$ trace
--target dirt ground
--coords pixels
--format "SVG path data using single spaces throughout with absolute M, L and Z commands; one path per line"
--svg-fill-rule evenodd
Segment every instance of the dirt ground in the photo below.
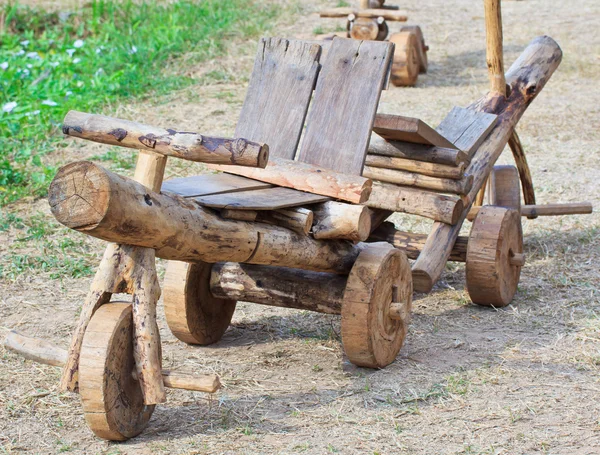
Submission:
M 433 293 L 416 298 L 410 332 L 396 362 L 380 372 L 353 367 L 342 354 L 339 317 L 239 303 L 231 326 L 221 342 L 209 347 L 192 347 L 179 342 L 168 332 L 161 304 L 159 311 L 165 366 L 200 372 L 217 372 L 225 386 L 213 397 L 186 391 L 169 391 L 167 405 L 158 406 L 145 433 L 126 443 L 108 443 L 97 438 L 86 428 L 78 396 L 58 393 L 59 368 L 34 364 L 0 347 L 0 448 L 3 453 L 160 454 L 328 454 L 600 454 L 600 313 L 600 215 L 523 220 L 527 259 L 518 292 L 512 304 L 500 311 L 471 305 L 464 287 L 464 266 L 450 263 Z M 563 1 L 526 0 L 503 2 L 505 59 L 509 65 L 532 38 L 545 33 L 558 41 L 564 52 L 563 63 L 525 115 L 518 128 L 529 159 L 540 203 L 589 200 L 600 207 L 600 32 L 600 3 L 594 0 Z M 409 12 L 410 23 L 421 25 L 430 48 L 430 70 L 413 89 L 390 89 L 383 94 L 379 112 L 417 116 L 435 126 L 454 105 L 465 106 L 487 91 L 483 3 L 466 0 L 405 0 L 401 6 Z M 230 57 L 189 69 L 197 77 L 216 68 L 231 76 L 217 83 L 198 85 L 151 103 L 114 106 L 113 115 L 218 134 L 231 134 L 243 99 L 255 43 L 232 44 Z M 52 280 L 46 272 L 28 272 L 12 280 L 0 281 L 0 337 L 12 328 L 66 346 L 91 278 Z M 344 21 L 320 20 L 314 11 L 336 3 L 312 0 L 300 4 L 297 15 L 284 20 L 271 34 L 309 38 L 317 27 L 329 32 Z M 33 246 L 15 240 L 23 234 L 13 229 L 0 234 L 0 255 L 31 251 Z M 68 161 L 100 153 L 102 146 L 77 143 L 57 153 L 53 160 Z M 48 235 L 70 237 L 81 243 L 81 250 L 97 263 L 103 243 L 57 229 Z M 11 207 L 23 217 L 39 213 L 50 222 L 46 200 Z M 180 163 L 168 168 L 169 175 L 187 175 L 198 168 Z M 396 223 L 426 231 L 429 224 L 399 217 Z M 501 159 L 510 164 L 510 152 Z

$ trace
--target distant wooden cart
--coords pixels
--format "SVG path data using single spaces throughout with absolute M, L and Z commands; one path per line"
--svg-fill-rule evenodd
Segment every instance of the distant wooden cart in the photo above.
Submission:
M 491 92 L 467 108 L 454 108 L 435 130 L 418 119 L 375 113 L 391 67 L 394 43 L 336 38 L 329 45 L 325 59 L 321 57 L 322 45 L 282 39 L 262 39 L 233 140 L 72 111 L 65 117 L 63 130 L 66 135 L 140 150 L 134 179 L 121 176 L 88 161 L 75 162 L 61 168 L 48 191 L 52 214 L 65 226 L 110 242 L 85 301 L 68 351 L 12 332 L 5 344 L 35 360 L 64 366 L 60 388 L 80 392 L 87 425 L 100 437 L 117 441 L 133 437 L 144 429 L 156 404 L 166 401 L 165 386 L 212 392 L 219 387 L 218 377 L 163 371 L 155 308 L 161 291 L 155 268 L 155 256 L 170 260 L 164 283 L 165 315 L 173 335 L 187 343 L 206 345 L 219 341 L 229 325 L 238 300 L 341 315 L 342 344 L 349 360 L 360 367 L 382 368 L 394 361 L 407 335 L 413 292 L 430 292 L 449 260 L 466 262 L 467 289 L 474 303 L 490 306 L 506 306 L 515 294 L 524 258 L 520 215 L 546 210 L 542 207 L 516 209 L 519 199 L 518 173 L 512 168 L 493 167 L 523 114 L 559 65 L 563 52 L 550 37 L 535 38 L 508 71 L 500 87 L 510 87 L 509 93 Z M 163 181 L 167 156 L 208 163 L 222 172 Z M 396 211 L 433 219 L 429 235 L 401 231 L 385 220 Z M 488 178 L 493 205 L 473 208 L 475 199 Z M 458 236 L 465 218 L 477 211 L 469 237 Z M 110 302 L 113 293 L 131 293 L 132 302 Z M 585 213 L 592 208 L 586 203 L 567 209 Z
M 362 40 L 375 40 L 382 41 L 388 38 L 389 32 L 388 22 L 406 22 L 408 18 L 406 12 L 398 11 L 397 7 L 384 5 L 384 0 L 362 0 L 359 9 L 347 7 L 342 7 L 327 9 L 320 12 L 320 16 L 328 18 L 341 17 L 347 18 L 347 37 Z M 418 80 L 418 76 L 427 72 L 428 64 L 427 53 L 429 49 L 425 42 L 421 28 L 416 25 L 402 26 L 399 32 L 393 33 L 389 36 L 389 41 L 395 44 L 395 48 L 390 78 L 392 83 L 396 86 L 414 86 Z M 333 35 L 324 36 L 330 39 Z

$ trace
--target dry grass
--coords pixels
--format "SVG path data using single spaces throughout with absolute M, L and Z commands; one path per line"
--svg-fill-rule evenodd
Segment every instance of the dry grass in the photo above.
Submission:
M 158 408 L 143 436 L 119 445 L 98 440 L 86 428 L 77 397 L 57 393 L 58 369 L 31 363 L 0 349 L 0 446 L 5 453 L 202 454 L 206 453 L 489 454 L 592 454 L 600 452 L 599 414 L 600 318 L 599 309 L 600 217 L 595 215 L 523 221 L 528 259 L 514 304 L 498 311 L 471 306 L 464 288 L 464 267 L 452 263 L 433 293 L 416 300 L 410 333 L 397 361 L 383 371 L 354 368 L 341 354 L 339 318 L 240 303 L 230 330 L 218 345 L 202 348 L 183 345 L 169 333 L 159 307 L 166 365 L 221 374 L 225 387 L 215 398 L 184 391 L 169 391 L 169 403 Z M 556 38 L 565 52 L 564 62 L 518 127 L 527 152 L 541 203 L 591 200 L 598 207 L 600 156 L 600 101 L 598 67 L 600 52 L 600 4 L 591 0 L 551 4 L 540 0 L 504 1 L 506 61 L 511 62 L 533 36 L 544 33 Z M 435 125 L 453 105 L 466 105 L 487 90 L 482 6 L 466 0 L 405 1 L 412 23 L 422 24 L 430 49 L 431 71 L 413 89 L 391 89 L 384 94 L 380 110 L 418 116 Z M 190 71 L 200 75 L 216 70 L 225 75 L 220 82 L 205 83 L 172 95 L 151 106 L 116 106 L 114 115 L 219 134 L 231 133 L 244 96 L 245 77 L 251 68 L 253 43 L 240 43 L 229 58 Z M 90 279 L 86 278 L 51 279 L 48 271 L 32 269 L 14 278 L 0 281 L 0 337 L 11 327 L 65 345 Z M 0 255 L 33 253 L 65 237 L 78 242 L 77 251 L 93 265 L 102 250 L 102 243 L 53 226 L 44 201 L 12 208 L 26 220 L 40 212 L 48 224 L 48 234 L 37 241 L 15 242 L 28 231 L 14 227 L 0 234 Z M 279 26 L 280 35 L 309 37 L 319 24 L 326 32 L 340 24 L 336 20 L 321 21 L 313 13 Z M 54 157 L 61 162 L 106 153 L 100 145 L 74 144 Z M 172 175 L 185 175 L 199 169 L 178 162 L 167 171 Z M 303 7 L 310 11 L 336 3 L 310 0 Z M 428 226 L 406 218 L 403 223 L 425 231 Z M 501 161 L 511 162 L 507 153 Z

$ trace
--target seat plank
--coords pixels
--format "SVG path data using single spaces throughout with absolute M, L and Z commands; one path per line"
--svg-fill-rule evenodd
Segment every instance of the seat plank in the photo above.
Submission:
M 301 206 L 307 204 L 312 204 L 329 200 L 328 197 L 303 192 L 288 188 L 278 187 L 266 188 L 268 189 L 253 190 L 233 193 L 218 194 L 194 198 L 201 205 L 214 208 L 225 209 L 248 210 L 275 210 L 290 207 Z
M 174 193 L 184 197 L 193 197 L 250 190 L 270 188 L 271 184 L 231 174 L 220 173 L 218 174 L 210 174 L 198 175 L 190 177 L 176 178 L 165 181 L 162 186 L 161 191 Z
M 444 118 L 436 130 L 455 145 L 460 150 L 471 156 L 488 135 L 497 122 L 497 115 L 487 113 L 459 107 L 453 107 L 449 114 Z
M 377 114 L 373 127 L 373 131 L 386 140 L 391 141 L 402 141 L 410 143 L 430 145 L 447 148 L 455 149 L 457 148 L 451 141 L 419 119 L 397 115 L 383 114 Z
M 279 38 L 264 38 L 260 41 L 247 93 L 236 128 L 235 135 L 250 140 L 269 144 L 270 156 L 293 159 L 295 155 L 318 72 L 321 49 L 320 45 L 294 40 L 290 41 Z
M 307 126 L 300 150 L 297 156 L 298 161 L 323 167 L 345 174 L 357 175 L 361 174 L 380 95 L 390 68 L 393 46 L 390 42 L 362 41 L 334 37 L 319 76 L 311 109 L 308 115 Z

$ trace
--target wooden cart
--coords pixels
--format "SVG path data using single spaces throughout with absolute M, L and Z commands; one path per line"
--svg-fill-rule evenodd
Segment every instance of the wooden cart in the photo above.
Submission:
M 75 162 L 60 169 L 49 190 L 49 203 L 56 219 L 68 227 L 112 243 L 107 248 L 81 312 L 68 352 L 12 332 L 5 344 L 35 360 L 64 366 L 61 389 L 80 392 L 87 422 L 96 435 L 113 441 L 131 438 L 143 430 L 156 404 L 166 401 L 164 386 L 212 392 L 219 388 L 218 378 L 163 371 L 155 309 L 160 292 L 154 257 L 170 259 L 164 285 L 165 314 L 172 333 L 186 343 L 206 345 L 217 342 L 230 324 L 237 300 L 341 315 L 342 342 L 347 358 L 358 366 L 382 368 L 394 361 L 407 334 L 413 291 L 429 293 L 449 260 L 465 261 L 468 292 L 475 304 L 504 306 L 513 298 L 524 261 L 520 217 L 541 209 L 517 209 L 519 198 L 518 173 L 512 168 L 493 168 L 520 118 L 558 66 L 563 53 L 549 36 L 534 39 L 505 75 L 506 94 L 494 90 L 465 109 L 455 107 L 435 130 L 418 119 L 376 113 L 381 91 L 385 87 L 392 61 L 393 43 L 335 38 L 323 57 L 321 45 L 282 39 L 261 39 L 247 94 L 235 133 L 236 139 L 224 139 L 72 111 L 65 118 L 63 130 L 67 135 L 140 150 L 134 180 L 118 175 L 90 162 Z M 224 172 L 162 181 L 168 156 L 207 163 Z M 384 220 L 396 211 L 433 219 L 430 235 L 401 232 Z M 487 178 L 493 205 L 472 208 Z M 477 211 L 469 237 L 458 237 L 463 221 Z M 131 293 L 132 302 L 110 302 L 112 293 Z
M 417 25 L 409 25 L 401 27 L 399 32 L 389 34 L 388 22 L 406 22 L 408 19 L 407 12 L 399 11 L 397 6 L 384 5 L 384 0 L 361 0 L 359 9 L 348 7 L 329 8 L 320 12 L 320 17 L 331 18 L 347 18 L 346 28 L 347 32 L 343 34 L 349 38 L 361 40 L 375 40 L 382 41 L 389 37 L 389 41 L 395 44 L 395 48 L 390 78 L 392 83 L 396 86 L 414 86 L 417 82 L 419 74 L 427 73 L 428 64 L 427 53 L 429 49 L 425 42 L 421 28 Z M 330 39 L 335 35 L 323 35 L 322 39 Z

